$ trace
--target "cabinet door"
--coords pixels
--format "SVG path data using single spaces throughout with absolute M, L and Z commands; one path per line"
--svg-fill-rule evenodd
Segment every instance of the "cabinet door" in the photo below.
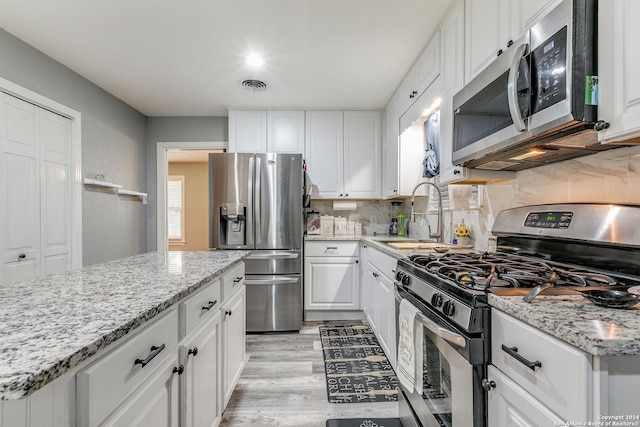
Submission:
M 307 165 L 307 172 L 310 179 L 310 183 L 314 186 L 312 196 L 318 198 L 327 198 L 334 199 L 344 196 L 344 179 L 343 168 L 344 152 L 343 111 L 307 111 L 305 122 L 305 154 Z
M 552 412 L 520 387 L 492 365 L 488 366 L 488 380 L 494 382 L 495 386 L 492 390 L 488 392 L 488 426 L 511 426 L 530 427 L 545 426 L 564 425 L 563 420 L 558 417 Z
M 440 29 L 437 29 L 419 57 L 414 65 L 415 81 L 415 88 L 418 98 L 422 92 L 423 93 L 440 74 L 441 57 L 440 42 Z
M 344 173 L 345 177 L 344 188 L 344 197 L 360 199 L 365 198 L 380 198 L 382 185 L 381 176 L 381 162 L 380 111 L 344 111 Z
M 496 58 L 499 50 L 506 50 L 509 41 L 516 39 L 512 16 L 512 11 L 518 1 L 504 0 L 467 0 L 465 14 L 466 18 L 465 47 L 465 60 L 466 66 L 465 79 L 467 83 L 476 76 Z
M 393 281 L 383 274 L 379 272 L 377 298 L 379 306 L 379 321 L 378 323 L 380 343 L 393 367 L 395 367 L 396 363 L 396 322 L 395 309 L 394 286 Z
M 452 161 L 453 127 L 453 117 L 452 100 L 454 95 L 463 87 L 464 81 L 464 2 L 459 0 L 441 25 L 441 34 L 442 52 L 446 52 L 442 59 L 443 96 L 440 113 L 440 169 L 439 182 L 442 184 L 456 182 L 463 178 L 466 173 L 466 168 L 454 166 Z
M 513 35 L 517 38 L 520 34 L 524 34 L 526 30 L 531 28 L 552 10 L 562 2 L 562 0 L 545 0 L 539 1 L 519 0 L 513 3 L 515 3 L 511 12 L 512 13 L 514 26 L 513 29 Z
M 305 123 L 305 115 L 304 111 L 267 111 L 267 152 L 280 153 L 304 153 Z
M 183 363 L 185 370 L 182 376 L 183 388 L 182 406 L 183 424 L 188 427 L 210 427 L 218 423 L 222 412 L 220 397 L 221 383 L 219 375 L 221 366 L 220 359 L 220 313 L 218 313 L 202 325 L 185 343 L 181 350 Z
M 178 372 L 174 372 L 174 368 L 178 368 L 178 357 L 176 353 L 172 360 L 159 370 L 105 422 L 100 425 L 110 427 L 177 427 L 179 423 L 179 385 Z
M 640 53 L 636 41 L 640 39 L 640 2 L 632 0 L 614 0 L 616 1 L 600 2 L 598 11 L 599 27 L 607 30 L 598 33 L 599 77 L 599 96 L 598 117 L 610 123 L 610 128 L 598 133 L 599 141 L 606 143 L 620 141 L 640 136 L 640 81 L 638 77 L 640 73 Z
M 0 283 L 6 283 L 34 278 L 40 276 L 40 197 L 39 193 L 40 181 L 38 131 L 38 109 L 33 105 L 0 92 L 0 257 Z
M 266 139 L 267 131 L 267 112 L 263 110 L 229 110 L 228 124 L 229 138 L 229 152 L 246 153 L 262 153 L 267 151 L 267 143 Z
M 222 320 L 222 348 L 223 358 L 222 362 L 223 382 L 223 408 L 226 406 L 232 394 L 245 363 L 246 307 L 245 309 L 246 293 L 244 285 L 230 298 L 224 302 L 221 310 Z
M 310 310 L 360 310 L 359 293 L 359 275 L 358 262 L 357 258 L 337 257 L 305 257 L 305 309 Z
M 384 182 L 383 187 L 383 197 L 387 198 L 391 198 L 398 195 L 398 183 L 399 179 L 398 172 L 398 165 L 399 159 L 398 155 L 399 139 L 399 125 L 398 102 L 398 92 L 396 92 L 387 105 L 385 111 L 385 135 L 383 147 L 383 178 Z

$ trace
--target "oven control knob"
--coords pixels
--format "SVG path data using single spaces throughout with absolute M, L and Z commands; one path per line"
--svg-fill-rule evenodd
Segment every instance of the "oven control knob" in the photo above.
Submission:
M 448 316 L 453 316 L 455 313 L 455 306 L 453 302 L 454 301 L 447 300 L 449 301 L 444 302 L 442 309 L 443 313 Z
M 441 294 L 439 293 L 434 293 L 431 299 L 431 304 L 435 307 L 441 307 L 443 304 L 443 298 Z
M 409 286 L 411 282 L 411 277 L 409 275 L 405 274 L 402 278 L 401 281 L 404 286 Z
M 398 271 L 395 276 L 395 277 L 397 281 L 401 281 L 403 277 L 404 275 L 405 277 L 405 273 L 401 272 L 403 271 Z

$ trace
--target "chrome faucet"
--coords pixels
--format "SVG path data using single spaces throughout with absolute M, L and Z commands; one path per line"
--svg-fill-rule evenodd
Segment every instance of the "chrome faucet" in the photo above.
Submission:
M 435 238 L 438 243 L 443 243 L 443 218 L 442 201 L 442 197 L 441 192 L 437 185 L 427 181 L 419 182 L 412 190 L 411 197 L 411 212 L 410 216 L 411 222 L 415 222 L 415 215 L 426 215 L 426 213 L 414 213 L 414 207 L 415 193 L 418 188 L 422 185 L 426 184 L 434 187 L 437 193 L 438 197 L 438 217 L 437 232 L 432 234 L 430 225 L 428 223 L 429 231 L 429 238 Z

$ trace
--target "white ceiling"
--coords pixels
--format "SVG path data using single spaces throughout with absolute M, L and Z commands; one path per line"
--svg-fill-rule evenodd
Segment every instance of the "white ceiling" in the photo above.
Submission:
M 73 0 L 0 0 L 0 27 L 13 34 L 106 90 L 148 116 L 227 116 L 227 107 L 342 109 L 382 109 L 430 37 L 453 0 Z M 245 56 L 251 51 L 264 55 L 266 65 L 260 70 L 251 69 L 243 63 Z M 267 90 L 255 92 L 241 87 L 239 82 L 247 78 L 257 78 L 269 84 Z

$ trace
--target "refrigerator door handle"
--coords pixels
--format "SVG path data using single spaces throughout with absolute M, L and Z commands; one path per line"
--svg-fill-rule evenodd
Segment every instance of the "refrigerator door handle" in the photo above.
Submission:
M 253 209 L 254 203 L 253 197 L 254 191 L 254 177 L 255 173 L 254 166 L 255 160 L 253 156 L 248 159 L 249 165 L 248 193 L 247 200 L 247 209 L 246 216 L 247 218 L 245 226 L 246 226 L 247 244 L 248 246 L 253 247 L 254 245 L 254 220 L 255 222 L 254 207 Z
M 276 279 L 271 278 L 263 279 L 245 279 L 245 285 L 254 285 L 277 284 L 295 284 L 299 283 L 299 278 L 284 277 Z
M 299 257 L 299 253 L 283 252 L 276 252 L 278 253 L 262 254 L 250 254 L 246 259 L 264 260 L 275 259 L 295 259 Z
M 262 237 L 261 224 L 261 170 L 262 164 L 261 157 L 254 157 L 255 161 L 255 172 L 254 170 L 255 178 L 254 180 L 255 184 L 255 189 L 253 193 L 254 203 L 254 209 L 253 214 L 255 226 L 255 244 L 256 246 L 262 242 L 261 237 Z

